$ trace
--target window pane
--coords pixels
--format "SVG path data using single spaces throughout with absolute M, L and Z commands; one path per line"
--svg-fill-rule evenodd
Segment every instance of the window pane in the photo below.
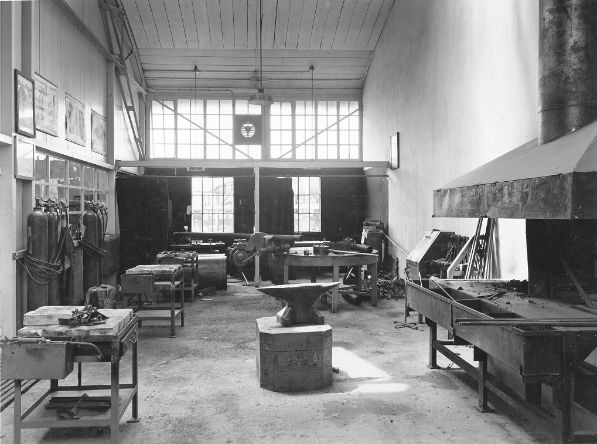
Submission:
M 80 189 L 69 189 L 69 211 L 82 211 L 83 207 L 82 203 L 83 195 Z
M 48 163 L 47 159 L 47 155 L 39 153 L 35 153 L 35 168 L 34 179 L 37 181 L 48 181 L 48 176 L 47 167 Z
M 62 185 L 66 185 L 66 169 L 67 161 L 63 159 L 60 159 L 49 156 L 50 168 L 50 183 Z
M 83 186 L 87 188 L 94 188 L 95 177 L 94 176 L 94 169 L 91 167 L 84 166 L 83 169 L 83 178 L 84 182 Z

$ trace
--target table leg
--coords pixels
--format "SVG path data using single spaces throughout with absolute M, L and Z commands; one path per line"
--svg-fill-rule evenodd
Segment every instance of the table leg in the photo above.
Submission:
M 113 346 L 111 362 L 111 418 L 110 422 L 111 432 L 111 444 L 119 444 L 119 412 L 120 408 L 119 397 L 119 351 L 115 351 Z
M 183 277 L 183 281 L 181 285 L 181 327 L 184 327 L 184 275 Z
M 136 391 L 133 397 L 132 402 L 132 419 L 128 421 L 132 423 L 140 420 L 138 412 L 138 374 L 138 339 L 133 343 L 132 350 L 132 385 Z
M 284 262 L 283 271 L 283 284 L 288 284 L 289 278 L 289 266 L 285 263 Z
M 336 313 L 338 311 L 339 299 L 339 290 L 337 285 L 332 291 L 332 313 Z M 339 282 L 339 266 L 334 264 L 333 269 L 333 278 L 332 278 L 334 282 Z
M 317 275 L 317 268 L 313 267 L 312 266 L 309 270 L 310 276 L 310 282 L 312 283 L 316 283 Z
M 478 362 L 478 410 L 483 413 L 488 411 L 487 399 L 488 393 L 486 385 L 487 373 L 487 356 L 485 352 L 475 347 L 474 352 L 474 357 Z
M 17 379 L 13 381 L 15 386 L 14 395 L 14 421 L 13 419 L 14 427 L 14 444 L 21 444 L 21 414 L 22 416 L 21 407 L 21 379 Z
M 357 274 L 357 279 L 358 289 L 359 291 L 363 290 L 363 279 L 362 266 L 359 265 L 355 266 L 355 267 Z
M 175 296 L 176 288 L 174 282 L 171 283 L 170 292 L 170 299 L 171 305 L 170 309 L 171 313 L 170 321 L 171 327 L 171 332 L 170 336 L 171 338 L 175 338 L 176 337 L 175 330 Z
M 80 361 L 78 364 L 78 383 L 78 387 L 81 387 L 82 385 L 82 364 Z
M 368 266 L 368 270 L 370 271 L 371 279 L 371 305 L 373 306 L 377 306 L 378 289 L 377 280 L 377 263 L 375 263 Z
M 432 369 L 438 369 L 437 362 L 437 352 L 435 348 L 435 342 L 437 339 L 437 325 L 434 321 L 426 320 L 429 327 L 429 362 L 428 366 Z
M 558 433 L 560 442 L 565 443 L 574 442 L 574 408 L 575 370 L 574 365 L 576 352 L 575 347 L 575 339 L 573 335 L 564 333 L 562 336 L 562 371 L 559 383 L 559 409 L 556 416 Z

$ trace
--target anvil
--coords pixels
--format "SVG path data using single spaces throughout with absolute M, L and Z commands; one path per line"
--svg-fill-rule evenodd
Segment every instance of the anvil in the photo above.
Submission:
M 259 291 L 283 301 L 288 305 L 277 314 L 277 320 L 282 326 L 287 327 L 297 324 L 324 324 L 324 317 L 313 308 L 313 303 L 322 295 L 334 289 L 339 283 L 316 283 L 290 284 L 258 288 Z

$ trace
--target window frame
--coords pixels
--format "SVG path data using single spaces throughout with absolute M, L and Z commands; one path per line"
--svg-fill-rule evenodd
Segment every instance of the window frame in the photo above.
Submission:
M 193 176 L 191 179 L 191 231 L 205 233 L 219 232 L 226 233 L 234 233 L 234 222 L 235 216 L 234 212 L 235 208 L 234 203 L 234 177 L 230 176 Z M 213 179 L 222 179 L 222 195 L 214 193 Z M 212 218 L 212 230 L 204 230 L 204 216 L 209 213 Z M 222 219 L 222 231 L 215 229 L 214 218 L 215 215 L 221 215 Z M 214 208 L 214 198 L 222 196 L 222 204 L 221 211 L 216 212 Z M 212 180 L 211 192 L 207 194 L 204 193 L 204 187 L 206 179 Z M 205 207 L 205 196 L 209 196 L 211 203 L 211 211 L 208 212 L 204 211 Z M 201 201 L 199 208 L 200 211 L 196 211 L 196 206 L 192 204 L 196 197 L 200 197 Z M 228 232 L 226 226 L 226 215 L 230 215 L 231 219 L 231 225 Z M 195 224 L 195 216 L 200 214 L 201 228 Z M 201 180 L 201 194 L 195 191 L 199 188 L 195 186 L 197 180 Z M 231 208 L 227 211 L 226 204 L 226 196 L 231 200 Z M 227 194 L 227 182 L 230 186 L 230 192 Z

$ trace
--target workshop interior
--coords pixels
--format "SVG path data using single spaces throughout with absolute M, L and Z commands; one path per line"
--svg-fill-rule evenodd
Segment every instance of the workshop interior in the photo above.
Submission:
M 314 442 L 559 442 L 597 442 L 597 1 L 587 0 L 26 0 L 0 2 L 0 443 Z

